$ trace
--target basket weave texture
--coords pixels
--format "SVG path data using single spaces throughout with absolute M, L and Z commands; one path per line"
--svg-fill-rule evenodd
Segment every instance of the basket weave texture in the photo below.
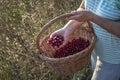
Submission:
M 49 45 L 48 45 L 47 41 L 49 37 L 50 34 L 45 37 L 45 38 L 41 40 L 41 36 L 46 29 L 47 32 L 48 27 L 52 27 L 50 26 L 58 20 L 63 18 L 63 19 L 70 16 L 72 14 L 64 14 L 59 16 L 58 16 L 53 19 L 50 21 L 45 25 L 43 27 L 39 33 L 37 37 L 37 47 L 39 51 L 41 54 L 40 53 L 40 58 L 44 61 L 59 75 L 69 75 L 77 72 L 81 70 L 87 66 L 90 61 L 91 53 L 94 47 L 95 42 L 96 38 L 95 33 L 94 35 L 94 31 L 90 23 L 88 22 L 87 22 L 83 24 L 82 24 L 80 28 L 75 30 L 70 37 L 70 40 L 69 41 L 73 40 L 71 39 L 76 39 L 80 37 L 86 39 L 84 40 L 89 40 L 90 44 L 87 48 L 77 53 L 66 57 L 58 58 L 53 58 L 53 56 L 56 50 L 52 47 Z

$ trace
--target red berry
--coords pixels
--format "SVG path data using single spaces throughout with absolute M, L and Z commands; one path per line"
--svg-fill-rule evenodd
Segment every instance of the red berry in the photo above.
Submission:
M 76 53 L 81 51 L 89 46 L 90 42 L 87 40 L 82 39 L 84 38 L 80 38 L 78 39 L 74 39 L 70 42 L 69 42 L 64 46 L 56 51 L 54 55 L 55 58 L 59 58 L 64 57 L 75 54 Z
M 62 44 L 64 40 L 63 36 L 59 35 L 56 35 L 52 37 L 53 38 L 48 39 L 47 43 L 54 47 L 58 47 Z

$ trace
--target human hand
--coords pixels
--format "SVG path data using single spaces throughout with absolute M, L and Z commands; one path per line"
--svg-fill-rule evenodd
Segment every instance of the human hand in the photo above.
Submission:
M 54 37 L 55 35 L 59 35 L 63 36 L 65 31 L 65 30 L 66 29 L 62 28 L 60 29 L 59 29 L 55 31 L 52 33 L 51 32 L 50 38 Z
M 70 30 L 74 30 L 70 27 L 68 28 L 62 28 L 56 31 L 51 34 L 49 40 L 55 39 L 54 38 L 57 34 L 59 37 L 59 35 L 63 37 L 63 41 L 61 45 L 59 46 L 54 46 L 55 49 L 58 49 L 64 46 L 68 41 L 70 37 L 70 34 L 71 36 L 73 31 Z M 60 41 L 60 43 L 61 43 L 61 42 Z
M 63 46 L 63 44 L 64 46 L 66 42 L 68 37 L 66 35 L 65 28 L 61 28 L 61 29 L 55 31 L 50 35 L 50 39 L 51 39 L 55 38 L 53 37 L 57 35 L 59 36 L 59 35 L 63 37 L 63 39 L 64 39 L 62 44 L 60 46 L 56 46 L 53 48 L 57 49 Z
M 69 17 L 69 19 L 74 20 L 76 20 L 80 22 L 91 21 L 93 20 L 95 14 L 90 11 L 86 10 L 82 9 L 84 10 L 75 11 L 71 12 L 72 16 Z

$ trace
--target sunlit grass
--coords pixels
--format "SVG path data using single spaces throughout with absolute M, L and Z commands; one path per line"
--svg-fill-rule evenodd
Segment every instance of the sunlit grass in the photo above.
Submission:
M 40 59 L 38 54 L 36 50 L 36 37 L 40 29 L 50 20 L 56 16 L 69 12 L 78 8 L 80 4 L 80 0 L 1 0 L 0 3 L 0 80 L 58 80 L 56 79 L 65 80 L 86 80 L 87 77 L 90 70 L 90 67 L 82 71 L 78 74 L 73 75 L 65 77 L 57 77 L 49 67 Z M 68 21 L 64 20 L 60 20 L 62 21 L 59 21 L 50 28 L 50 32 L 52 32 L 64 26 L 64 24 Z

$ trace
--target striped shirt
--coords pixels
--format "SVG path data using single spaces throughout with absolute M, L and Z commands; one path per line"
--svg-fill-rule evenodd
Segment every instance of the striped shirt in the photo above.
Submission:
M 95 46 L 94 51 L 99 57 L 101 59 L 106 62 L 108 62 L 114 64 L 120 64 L 120 38 L 119 38 L 116 36 L 110 33 L 102 28 L 98 25 L 94 23 L 92 23 L 93 25 L 94 30 L 97 37 L 97 40 Z M 96 14 L 110 20 L 115 21 L 120 21 L 120 8 L 116 7 L 118 6 L 117 3 L 120 3 L 120 1 L 116 0 L 85 0 L 85 7 L 86 9 L 91 11 Z M 120 7 L 120 4 L 119 5 Z

